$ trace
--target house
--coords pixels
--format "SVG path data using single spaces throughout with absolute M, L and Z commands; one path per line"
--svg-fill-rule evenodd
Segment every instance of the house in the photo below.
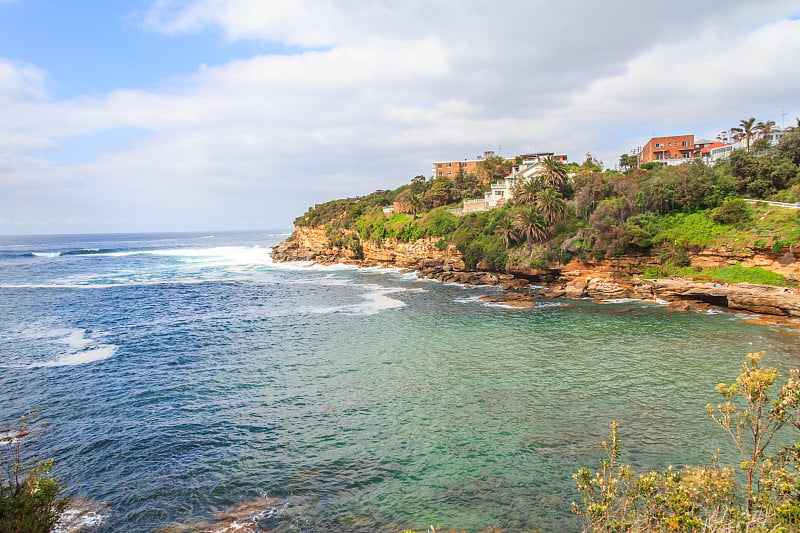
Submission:
M 477 173 L 478 163 L 484 158 L 476 158 L 476 159 L 460 161 L 439 161 L 433 163 L 433 176 L 438 177 L 445 176 L 450 177 L 454 177 L 459 171 L 463 171 L 465 174 L 470 173 Z
M 720 141 L 716 141 L 708 144 L 702 145 L 702 143 L 696 143 L 696 155 L 701 158 L 704 163 L 711 164 L 720 158 L 720 154 L 730 153 L 730 148 L 725 150 L 716 150 L 720 148 L 730 147 L 731 145 Z M 712 153 L 716 155 L 716 159 L 712 159 Z
M 539 162 L 531 162 L 529 160 L 513 168 L 512 174 L 491 184 L 490 189 L 484 195 L 484 199 L 464 200 L 463 213 L 488 210 L 503 205 L 508 201 L 513 198 L 514 189 L 517 184 L 532 179 L 543 170 L 543 165 Z
M 667 165 L 674 165 L 686 162 L 694 157 L 695 145 L 693 133 L 687 135 L 683 135 L 652 138 L 643 146 L 641 163 L 657 162 Z
M 695 157 L 698 157 L 703 149 L 715 143 L 715 141 L 708 139 L 699 139 L 694 141 L 694 153 Z
M 733 150 L 739 149 L 743 149 L 744 145 L 740 142 L 737 142 L 732 144 L 724 144 L 721 146 L 710 148 L 709 153 L 709 161 L 712 165 L 721 160 L 725 160 L 729 158 Z
M 459 161 L 437 161 L 433 163 L 433 177 L 447 177 L 454 178 L 460 170 L 465 174 L 479 174 L 479 163 L 496 155 L 493 151 L 485 151 L 483 156 L 479 156 L 474 159 Z M 512 164 L 516 159 L 506 159 L 504 161 Z
M 546 158 L 550 157 L 564 163 L 568 163 L 568 158 L 566 154 L 556 154 L 552 152 L 540 152 L 542 153 L 525 154 L 521 155 L 523 165 L 524 164 L 529 163 L 533 164 L 542 162 Z
M 769 143 L 770 146 L 774 146 L 778 144 L 784 133 L 784 131 L 779 128 L 775 128 L 767 132 L 760 131 L 756 134 L 758 139 L 766 139 Z

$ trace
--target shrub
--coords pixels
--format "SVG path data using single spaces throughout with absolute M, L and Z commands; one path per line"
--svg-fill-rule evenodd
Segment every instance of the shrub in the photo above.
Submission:
M 458 217 L 450 213 L 443 208 L 439 208 L 432 211 L 424 217 L 422 223 L 428 236 L 436 237 L 445 235 L 455 230 L 459 222 Z
M 700 467 L 687 466 L 679 471 L 671 467 L 663 472 L 647 472 L 636 475 L 631 467 L 618 462 L 621 455 L 616 423 L 611 423 L 609 439 L 602 442 L 606 457 L 601 460 L 598 472 L 583 467 L 573 477 L 583 497 L 582 504 L 573 503 L 573 512 L 584 518 L 587 531 L 643 532 L 656 531 L 762 532 L 773 531 L 797 531 L 800 524 L 800 442 L 783 448 L 771 457 L 766 448 L 785 429 L 800 427 L 800 370 L 792 370 L 788 380 L 771 399 L 770 394 L 779 376 L 777 369 L 760 367 L 763 353 L 749 353 L 734 384 L 719 384 L 715 390 L 721 395 L 721 404 L 706 406 L 711 417 L 732 440 L 739 464 L 722 468 L 714 456 L 710 466 Z
M 53 459 L 35 462 L 35 458 L 25 461 L 21 444 L 29 433 L 28 417 L 22 416 L 18 427 L 14 428 L 6 425 L 0 428 L 5 436 L 0 438 L 0 533 L 49 533 L 58 521 L 69 500 L 61 495 L 66 486 L 59 480 L 50 476 L 53 465 Z
M 658 169 L 664 166 L 661 163 L 657 162 L 647 162 L 649 163 L 644 163 L 640 165 L 640 169 L 651 171 L 649 170 L 652 170 Z
M 746 201 L 740 198 L 737 198 L 726 201 L 720 206 L 711 212 L 711 219 L 718 224 L 725 224 L 740 227 L 746 223 L 752 221 L 752 209 Z

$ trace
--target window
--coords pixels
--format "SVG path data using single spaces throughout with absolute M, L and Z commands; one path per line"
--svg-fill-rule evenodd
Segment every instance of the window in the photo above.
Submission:
M 658 148 L 662 148 L 664 147 L 664 143 L 655 143 L 655 147 Z
M 687 146 L 691 146 L 690 141 L 683 141 L 682 146 L 687 147 Z
M 451 176 L 452 174 L 452 172 L 451 171 L 447 171 L 447 176 Z
M 663 154 L 657 154 L 656 157 L 657 160 L 662 160 L 663 158 Z
M 443 176 L 443 172 L 439 171 L 441 172 L 438 172 L 438 176 Z
M 442 168 L 443 166 L 443 164 L 442 163 L 438 163 L 437 166 L 437 168 Z
M 447 167 L 450 168 L 451 167 L 451 163 L 447 163 Z

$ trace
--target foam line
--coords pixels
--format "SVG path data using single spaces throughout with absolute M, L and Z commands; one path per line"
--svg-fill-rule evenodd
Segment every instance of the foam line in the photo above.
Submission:
M 116 352 L 118 347 L 114 345 L 102 345 L 94 349 L 76 352 L 52 361 L 31 364 L 29 368 L 46 367 L 55 367 L 80 365 L 88 363 L 107 359 L 113 356 Z

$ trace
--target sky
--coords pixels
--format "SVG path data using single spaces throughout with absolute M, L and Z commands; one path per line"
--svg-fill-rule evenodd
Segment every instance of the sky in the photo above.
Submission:
M 531 152 L 567 153 L 570 161 L 584 161 L 588 152 L 612 169 L 621 155 L 643 145 L 650 137 L 691 133 L 709 139 L 749 117 L 795 126 L 800 113 L 800 8 L 798 0 L 642 2 L 638 0 L 574 1 L 372 0 L 0 0 L 0 234 L 234 230 L 291 228 L 292 221 L 316 203 L 399 186 L 417 175 L 432 176 L 432 161 L 473 159 L 488 149 L 508 157 Z

